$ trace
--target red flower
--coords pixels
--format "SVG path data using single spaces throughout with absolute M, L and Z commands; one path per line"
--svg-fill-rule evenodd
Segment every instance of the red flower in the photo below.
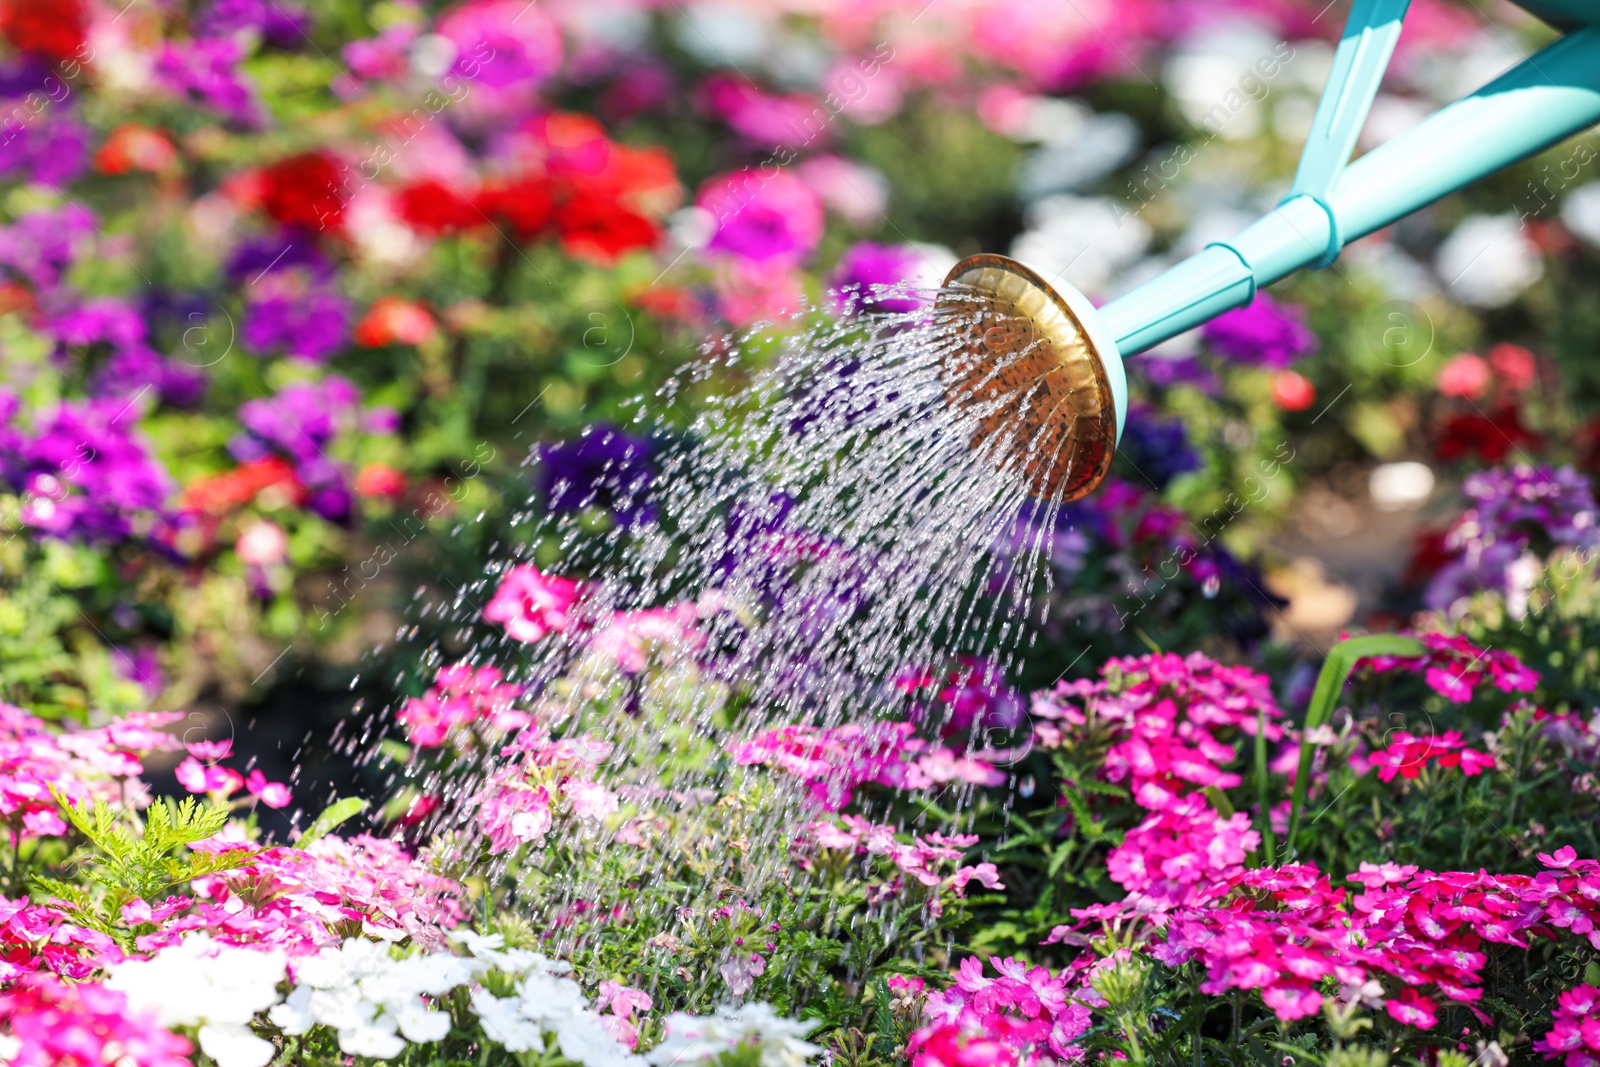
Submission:
M 420 345 L 436 336 L 437 328 L 432 315 L 420 304 L 395 296 L 383 296 L 376 301 L 355 329 L 354 337 L 358 344 L 368 347 L 379 347 L 393 344 Z
M 486 187 L 478 197 L 478 210 L 491 218 L 509 225 L 520 241 L 527 241 L 540 235 L 549 225 L 554 213 L 554 198 L 550 182 L 542 176 L 522 178 L 509 183 Z
M 398 498 L 403 495 L 406 485 L 404 475 L 393 467 L 379 463 L 369 463 L 361 469 L 357 477 L 356 486 L 358 494 L 364 497 L 383 497 Z
M 343 168 L 322 152 L 309 152 L 285 159 L 262 171 L 261 203 L 265 211 L 280 224 L 318 231 L 338 231 L 345 208 Z
M 1487 415 L 1479 413 L 1456 415 L 1445 422 L 1436 446 L 1436 457 L 1444 463 L 1471 456 L 1484 464 L 1495 465 L 1501 463 L 1512 450 L 1540 450 L 1543 441 L 1521 423 L 1519 410 L 1513 405 L 1500 405 Z
M 66 60 L 79 55 L 86 40 L 87 13 L 81 0 L 11 0 L 0 7 L 0 31 L 11 45 L 20 51 L 31 52 L 59 60 Z
M 177 151 L 170 139 L 161 131 L 129 122 L 113 130 L 94 156 L 94 166 L 104 174 L 119 174 L 135 170 L 158 174 L 170 168 L 177 159 Z
M 411 227 L 421 233 L 434 235 L 456 233 L 482 223 L 484 219 L 472 202 L 447 184 L 436 179 L 424 179 L 401 190 L 398 197 L 399 214 Z
M 1282 370 L 1274 375 L 1271 388 L 1272 397 L 1277 406 L 1286 411 L 1300 411 L 1310 407 L 1315 400 L 1316 394 L 1315 387 L 1308 379 L 1294 371 Z
M 282 457 L 271 457 L 244 464 L 230 472 L 199 478 L 188 486 L 183 495 L 181 505 L 186 510 L 221 516 L 234 508 L 252 501 L 258 493 L 275 486 L 284 485 L 297 503 L 305 498 L 305 490 L 297 483 L 292 465 Z
M 1505 388 L 1515 392 L 1525 391 L 1533 385 L 1537 377 L 1537 365 L 1535 357 L 1527 348 L 1502 341 L 1489 351 L 1489 363 Z
M 578 192 L 559 207 L 556 221 L 563 249 L 568 255 L 609 265 L 626 251 L 654 246 L 659 234 L 658 227 L 653 221 L 628 209 L 616 198 L 589 192 Z

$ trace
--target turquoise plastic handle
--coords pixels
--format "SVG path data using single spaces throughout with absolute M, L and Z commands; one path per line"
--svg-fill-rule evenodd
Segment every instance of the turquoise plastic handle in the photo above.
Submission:
M 1098 310 L 1122 357 L 1132 355 L 1251 301 L 1257 289 L 1307 266 L 1324 264 L 1347 243 L 1383 227 L 1441 197 L 1600 122 L 1600 28 L 1586 27 L 1558 40 L 1470 96 L 1445 107 L 1411 129 L 1344 167 L 1320 194 L 1303 190 L 1229 241 L 1214 244 Z M 1306 190 L 1317 190 L 1351 125 L 1325 94 L 1317 116 L 1331 106 L 1325 147 L 1318 146 L 1312 163 L 1301 162 Z M 1351 76 L 1370 70 L 1371 60 L 1357 56 L 1349 63 Z M 1364 5 L 1372 13 L 1383 14 L 1382 2 Z M 1366 48 L 1381 47 L 1381 34 Z

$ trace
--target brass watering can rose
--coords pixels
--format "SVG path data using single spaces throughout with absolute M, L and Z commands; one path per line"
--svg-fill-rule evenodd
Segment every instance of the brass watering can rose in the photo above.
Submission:
M 944 356 L 943 369 L 947 401 L 977 418 L 971 447 L 992 454 L 996 464 L 1021 477 L 1033 495 L 1045 500 L 1075 501 L 1093 490 L 1109 472 L 1117 434 L 1116 405 L 1106 367 L 1089 341 L 1084 324 L 1065 299 L 1030 268 L 1003 256 L 981 255 L 964 260 L 946 277 L 939 308 L 960 325 L 961 341 Z

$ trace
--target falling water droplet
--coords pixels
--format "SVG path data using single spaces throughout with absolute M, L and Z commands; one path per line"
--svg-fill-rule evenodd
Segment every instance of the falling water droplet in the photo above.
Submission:
M 1220 589 L 1220 577 L 1216 575 L 1211 575 L 1203 580 L 1201 592 L 1206 599 L 1213 599 L 1217 596 Z
M 1018 783 L 1018 791 L 1019 795 L 1025 798 L 1033 796 L 1036 788 L 1036 783 L 1034 778 L 1031 774 L 1026 776 Z

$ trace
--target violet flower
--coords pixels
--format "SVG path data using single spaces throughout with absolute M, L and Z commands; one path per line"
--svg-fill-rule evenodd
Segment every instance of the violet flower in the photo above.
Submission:
M 1302 312 L 1296 306 L 1280 304 L 1265 292 L 1260 292 L 1250 305 L 1224 313 L 1202 327 L 1201 336 L 1210 345 L 1224 355 L 1238 362 L 1278 368 L 1286 367 L 1297 359 L 1315 352 L 1318 346 L 1316 335 L 1304 324 Z
M 909 281 L 916 275 L 920 257 L 916 250 L 906 245 L 885 245 L 864 241 L 851 246 L 840 259 L 830 279 L 834 304 L 843 314 L 852 315 L 872 311 L 899 313 L 912 311 L 924 303 L 914 295 L 906 294 L 885 295 L 884 290 Z
M 537 487 L 548 511 L 555 514 L 578 512 L 591 507 L 602 508 L 624 525 L 653 521 L 655 510 L 645 499 L 655 474 L 651 461 L 657 446 L 650 438 L 633 435 L 603 424 L 587 427 L 577 439 L 540 445 Z

